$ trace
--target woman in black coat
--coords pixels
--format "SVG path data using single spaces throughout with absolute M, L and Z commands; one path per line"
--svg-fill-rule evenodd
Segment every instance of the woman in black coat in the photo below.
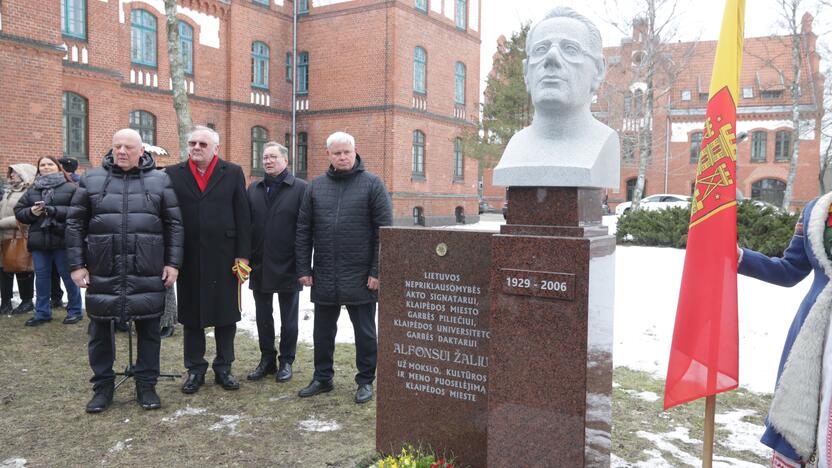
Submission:
M 20 199 L 15 207 L 15 216 L 21 222 L 30 225 L 27 247 L 32 254 L 35 272 L 36 290 L 35 316 L 25 322 L 25 326 L 36 326 L 52 320 L 52 312 L 50 303 L 51 293 L 51 270 L 54 262 L 63 281 L 68 295 L 67 316 L 64 320 L 63 324 L 73 324 L 79 322 L 82 318 L 80 291 L 71 278 L 68 266 L 64 237 L 67 215 L 76 187 L 71 181 L 56 158 L 45 156 L 40 158 L 37 164 L 37 174 L 33 184 Z

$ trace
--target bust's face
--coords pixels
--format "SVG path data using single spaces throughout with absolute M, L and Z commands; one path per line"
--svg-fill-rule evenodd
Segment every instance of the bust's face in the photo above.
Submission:
M 535 108 L 543 108 L 565 110 L 576 109 L 590 104 L 593 83 L 597 78 L 598 71 L 595 62 L 589 53 L 590 35 L 585 25 L 576 19 L 564 17 L 549 18 L 536 26 L 529 38 L 528 56 L 524 62 L 524 74 L 526 85 Z

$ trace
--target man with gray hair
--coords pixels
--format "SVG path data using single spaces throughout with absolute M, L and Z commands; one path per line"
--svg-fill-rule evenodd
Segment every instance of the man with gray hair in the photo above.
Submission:
M 358 372 L 354 380 L 358 386 L 355 396 L 356 403 L 363 403 L 372 399 L 377 357 L 375 314 L 378 287 L 379 227 L 391 224 L 392 215 L 391 204 L 386 187 L 380 178 L 366 170 L 360 157 L 355 151 L 355 139 L 345 132 L 336 132 L 329 136 L 326 143 L 326 152 L 330 162 L 328 171 L 311 182 L 306 190 L 297 221 L 296 249 L 298 281 L 303 285 L 311 287 L 311 299 L 315 306 L 313 332 L 315 371 L 312 382 L 298 393 L 300 397 L 308 397 L 333 390 L 333 358 L 338 319 L 342 305 L 346 306 L 355 332 L 356 364 Z
M 184 259 L 177 285 L 178 319 L 183 326 L 184 362 L 188 375 L 181 389 L 186 394 L 196 393 L 204 383 L 208 364 L 205 358 L 205 328 L 214 327 L 216 355 L 212 365 L 216 382 L 226 390 L 237 390 L 240 384 L 230 371 L 234 358 L 234 339 L 236 332 L 236 324 L 241 318 L 239 303 L 240 285 L 246 280 L 251 247 L 251 219 L 243 172 L 239 166 L 218 158 L 219 136 L 213 129 L 198 126 L 193 129 L 187 139 L 189 160 L 166 168 L 179 201 L 185 232 Z
M 261 356 L 258 366 L 247 376 L 247 380 L 258 380 L 269 374 L 276 374 L 276 382 L 286 382 L 291 379 L 298 335 L 298 309 L 299 291 L 303 288 L 297 281 L 297 271 L 295 257 L 295 239 L 298 214 L 307 184 L 304 180 L 296 179 L 288 168 L 288 149 L 278 143 L 271 141 L 265 144 L 262 159 L 262 166 L 265 173 L 263 179 L 250 184 L 247 194 L 251 209 L 252 237 L 251 275 L 249 286 L 253 293 L 256 309 L 256 319 Z M 275 328 L 273 316 L 273 296 L 277 292 L 280 311 L 280 331 L 279 356 L 275 347 Z
M 494 184 L 506 186 L 534 186 L 619 187 L 619 138 L 614 131 L 594 118 L 591 112 L 592 97 L 602 83 L 605 71 L 600 32 L 589 19 L 567 7 L 556 7 L 530 28 L 526 44 L 526 58 L 523 62 L 524 80 L 534 106 L 534 117 L 531 125 L 516 133 L 509 142 L 494 174 Z

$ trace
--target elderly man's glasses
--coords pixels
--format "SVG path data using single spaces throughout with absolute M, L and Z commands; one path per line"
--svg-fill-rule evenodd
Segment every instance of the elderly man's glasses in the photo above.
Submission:
M 209 146 L 209 142 L 192 141 L 188 141 L 188 146 L 191 147 L 195 147 L 197 146 L 201 148 L 206 148 Z
M 531 47 L 529 61 L 532 62 L 538 62 L 544 59 L 551 49 L 555 47 L 564 61 L 571 63 L 578 64 L 584 63 L 588 60 L 592 58 L 578 42 L 568 39 L 562 39 L 556 42 L 546 40 L 538 42 Z

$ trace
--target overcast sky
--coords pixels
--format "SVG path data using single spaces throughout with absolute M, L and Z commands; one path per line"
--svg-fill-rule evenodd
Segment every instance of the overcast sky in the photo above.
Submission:
M 563 5 L 569 6 L 593 20 L 601 31 L 605 46 L 616 46 L 625 35 L 611 23 L 631 21 L 636 12 L 633 5 L 641 2 L 634 0 L 482 0 L 481 63 L 481 93 L 484 89 L 486 77 L 491 68 L 493 55 L 496 49 L 496 40 L 501 35 L 508 37 L 519 28 L 521 23 L 539 18 L 554 6 Z M 677 40 L 714 40 L 718 37 L 725 0 L 678 0 L 674 15 Z M 775 0 L 746 0 L 745 37 L 764 36 L 784 30 L 777 23 L 777 12 Z M 828 40 L 830 35 L 823 33 L 832 29 L 832 23 L 825 12 L 824 17 L 815 19 L 813 30 L 823 36 L 820 40 Z M 667 14 L 659 14 L 659 18 L 667 18 Z M 621 26 L 628 32 L 629 27 Z

